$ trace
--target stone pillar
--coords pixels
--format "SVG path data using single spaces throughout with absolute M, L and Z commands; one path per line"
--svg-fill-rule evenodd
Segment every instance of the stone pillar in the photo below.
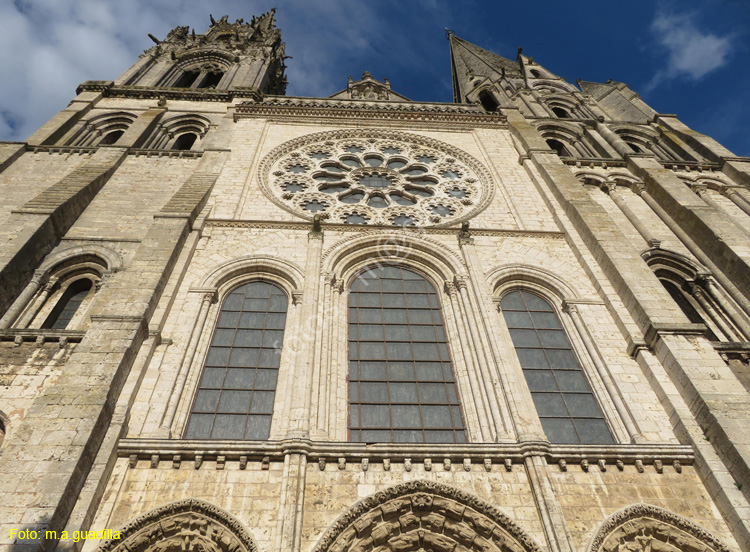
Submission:
M 171 429 L 184 388 L 195 359 L 195 355 L 200 339 L 203 334 L 210 307 L 216 300 L 216 290 L 207 290 L 202 293 L 201 304 L 196 322 L 192 325 L 187 347 L 183 353 L 179 366 L 174 385 L 169 395 L 165 411 L 158 432 L 154 437 L 167 439 L 172 437 Z
M 728 198 L 739 208 L 744 212 L 750 216 L 750 203 L 745 196 L 741 193 L 739 189 L 732 187 L 726 187 L 724 190 L 724 195 Z
M 56 278 L 52 278 L 42 288 L 41 293 L 35 298 L 33 302 L 19 320 L 17 326 L 20 328 L 28 328 L 47 300 L 58 281 Z
M 569 315 L 577 331 L 583 342 L 589 357 L 592 361 L 605 388 L 609 391 L 609 395 L 621 420 L 627 431 L 631 442 L 636 443 L 646 442 L 634 418 L 622 399 L 620 391 L 612 378 L 604 360 L 576 304 L 567 301 L 563 307 L 564 312 Z
M 549 548 L 550 552 L 575 552 L 576 548 L 573 544 L 562 508 L 551 484 L 547 471 L 548 467 L 544 458 L 536 455 L 532 455 L 525 457 L 524 461 L 531 488 L 541 520 L 542 526 Z
M 677 224 L 652 197 L 645 187 L 638 187 L 635 190 L 647 204 L 662 220 L 695 257 L 709 269 L 714 276 L 746 312 L 750 312 L 750 302 L 731 278 L 727 277 L 722 271 L 702 250 L 685 231 L 682 230 Z
M 638 218 L 636 214 L 631 210 L 626 201 L 620 194 L 618 187 L 613 186 L 606 190 L 605 190 L 616 205 L 639 233 L 650 247 L 657 247 L 661 244 L 661 240 L 655 238 L 642 222 Z
M 30 281 L 21 293 L 6 312 L 0 320 L 0 330 L 9 328 L 35 295 L 42 284 L 44 277 L 44 273 L 37 270 L 34 273 Z
M 331 362 L 333 349 L 337 346 L 338 331 L 341 321 L 341 316 L 330 317 L 326 316 L 321 322 L 321 331 L 320 344 L 315 360 L 316 364 L 314 372 L 320 375 L 317 377 L 318 384 L 313 392 L 318 394 L 314 402 L 317 408 L 312 421 L 313 432 L 310 436 L 316 440 L 325 440 L 328 436 L 329 427 L 328 422 L 331 405 L 331 398 L 333 383 L 330 373 L 339 366 Z M 323 274 L 323 286 L 322 313 L 332 313 L 337 312 L 334 308 L 334 304 L 338 299 L 338 293 L 333 291 L 335 280 L 334 273 Z
M 308 233 L 308 244 L 305 268 L 304 296 L 305 300 L 302 306 L 300 332 L 298 336 L 299 349 L 294 364 L 295 372 L 292 376 L 296 382 L 292 391 L 294 399 L 291 404 L 289 438 L 309 438 L 313 388 L 314 384 L 313 375 L 316 351 L 320 344 L 317 338 L 317 330 L 319 326 L 319 318 L 321 314 L 318 310 L 318 306 L 320 287 L 320 277 L 319 270 L 322 252 L 323 240 L 323 232 L 313 230 Z
M 456 366 L 456 369 L 463 368 L 468 380 L 475 409 L 478 418 L 479 432 L 478 436 L 482 442 L 495 442 L 497 437 L 495 420 L 490 407 L 487 403 L 489 399 L 484 383 L 481 379 L 475 350 L 471 342 L 471 332 L 468 326 L 468 321 L 461 304 L 458 288 L 454 282 L 445 282 L 445 290 L 449 297 L 454 321 L 459 336 L 465 336 L 465 340 L 458 339 L 453 341 L 453 347 L 457 348 L 461 342 L 462 357 L 465 362 L 464 366 Z M 464 340 L 469 346 L 464 346 Z
M 710 259 L 718 272 L 723 273 L 727 278 L 735 283 L 737 288 L 746 299 L 750 301 L 750 251 L 747 247 L 747 233 L 721 210 L 717 210 L 693 194 L 671 170 L 665 168 L 655 159 L 643 156 L 629 156 L 628 163 L 630 170 L 643 180 L 654 203 L 661 207 L 663 213 L 677 226 L 692 237 L 693 242 L 701 251 L 704 257 Z
M 529 418 L 521 413 L 530 411 L 535 412 L 531 398 L 526 386 L 523 374 L 513 362 L 507 362 L 498 348 L 497 338 L 500 331 L 497 325 L 489 287 L 486 281 L 474 243 L 474 239 L 462 232 L 458 240 L 470 277 L 468 286 L 464 286 L 466 293 L 469 297 L 474 316 L 472 321 L 487 362 L 486 374 L 482 374 L 483 378 L 487 378 L 491 410 L 497 412 L 500 417 L 496 422 L 498 440 L 513 438 L 513 427 L 517 433 L 515 437 L 521 440 L 544 440 L 544 433 L 535 416 L 530 426 Z

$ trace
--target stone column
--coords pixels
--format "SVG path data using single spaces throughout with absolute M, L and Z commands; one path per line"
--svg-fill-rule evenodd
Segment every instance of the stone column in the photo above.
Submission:
M 728 198 L 739 208 L 744 212 L 750 216 L 750 203 L 740 192 L 737 188 L 729 187 L 724 188 L 724 195 Z
M 726 276 L 722 271 L 703 251 L 693 240 L 664 210 L 652 197 L 645 187 L 638 187 L 635 190 L 647 204 L 662 220 L 676 236 L 688 249 L 694 256 L 710 270 L 712 274 L 722 285 L 746 312 L 750 312 L 750 302 L 735 284 L 732 279 Z
M 621 420 L 627 431 L 631 442 L 635 443 L 646 442 L 634 418 L 622 399 L 619 389 L 613 380 L 602 356 L 579 310 L 578 305 L 566 301 L 562 310 L 569 315 L 577 331 L 583 342 L 589 357 L 592 361 L 605 388 L 609 391 L 609 395 Z
M 203 334 L 210 307 L 216 300 L 216 290 L 207 290 L 202 292 L 201 304 L 196 322 L 192 326 L 187 346 L 181 358 L 174 385 L 170 392 L 167 403 L 158 432 L 154 437 L 167 439 L 172 437 L 171 428 L 187 379 L 195 360 L 195 355 L 200 339 Z
M 524 462 L 531 488 L 541 520 L 544 533 L 548 543 L 550 552 L 576 552 L 567 528 L 568 524 L 565 518 L 562 508 L 551 484 L 547 471 L 548 467 L 545 458 L 535 455 L 525 457 Z
M 305 268 L 304 296 L 305 300 L 302 306 L 300 332 L 298 341 L 299 345 L 297 360 L 294 364 L 295 368 L 292 408 L 290 415 L 290 428 L 287 437 L 292 438 L 309 438 L 313 388 L 313 372 L 315 365 L 315 355 L 319 342 L 317 338 L 317 331 L 319 324 L 319 316 L 318 305 L 320 289 L 320 276 L 319 271 L 323 242 L 323 231 L 312 230 L 308 234 L 308 244 Z
M 626 201 L 621 195 L 618 187 L 613 185 L 605 191 L 625 216 L 631 223 L 650 247 L 657 247 L 661 244 L 661 240 L 655 238 L 628 205 Z
M 58 281 L 57 278 L 51 278 L 42 288 L 42 290 L 19 320 L 17 326 L 20 328 L 28 328 L 34 319 L 45 304 L 51 293 Z
M 723 292 L 718 288 L 712 277 L 708 276 L 703 276 L 700 283 L 714 302 L 719 305 L 723 312 L 727 313 L 732 321 L 744 335 L 743 340 L 750 340 L 750 320 L 745 313 L 738 312 L 734 305 L 725 297 Z
M 491 433 L 494 442 L 500 435 L 507 436 L 508 434 L 502 414 L 507 409 L 502 409 L 498 403 L 493 383 L 495 379 L 490 372 L 484 349 L 484 341 L 480 333 L 468 289 L 469 285 L 467 276 L 461 274 L 455 278 L 454 282 L 457 290 L 461 314 L 464 320 L 467 333 L 465 337 L 469 343 L 475 358 L 478 371 L 477 376 L 481 393 L 487 398 L 490 419 L 492 423 Z
M 500 330 L 497 326 L 495 310 L 491 300 L 491 291 L 481 268 L 482 264 L 477 253 L 474 241 L 468 232 L 461 231 L 458 240 L 470 277 L 469 285 L 467 290 L 474 315 L 473 322 L 480 342 L 488 344 L 483 346 L 488 364 L 488 381 L 491 386 L 490 408 L 496 409 L 501 418 L 496 429 L 500 439 L 513 438 L 513 427 L 516 431 L 516 438 L 538 440 L 545 435 L 538 424 L 528 427 L 521 412 L 533 405 L 530 395 L 525 393 L 529 403 L 524 405 L 523 394 L 518 385 L 514 385 L 519 379 L 525 382 L 522 372 L 516 370 L 509 378 L 508 370 L 513 364 L 503 360 L 503 355 L 498 348 L 497 339 Z
M 332 339 L 332 335 L 338 334 L 336 330 L 340 320 L 338 316 L 333 318 L 329 315 L 321 320 L 321 330 L 320 343 L 315 360 L 314 372 L 319 376 L 312 381 L 319 381 L 313 393 L 317 392 L 317 397 L 315 401 L 316 409 L 312 422 L 313 434 L 311 434 L 313 439 L 325 439 L 328 434 L 328 415 L 330 411 L 331 380 L 332 362 L 331 364 L 332 348 L 336 346 Z M 333 313 L 333 303 L 337 297 L 333 297 L 332 288 L 336 278 L 332 273 L 323 274 L 323 286 L 322 313 Z
M 496 437 L 491 413 L 486 402 L 488 398 L 482 387 L 479 377 L 479 373 L 473 348 L 470 343 L 470 334 L 465 317 L 459 305 L 460 301 L 458 289 L 453 282 L 445 282 L 445 290 L 449 298 L 451 312 L 455 327 L 458 333 L 457 338 L 452 343 L 454 351 L 460 347 L 462 359 L 453 358 L 458 379 L 462 371 L 468 381 L 473 406 L 477 416 L 478 426 L 478 436 L 482 442 L 494 442 Z M 468 346 L 463 344 L 468 342 Z
M 9 328 L 34 296 L 42 284 L 44 277 L 44 273 L 37 270 L 34 273 L 30 281 L 21 293 L 6 312 L 0 320 L 0 330 Z

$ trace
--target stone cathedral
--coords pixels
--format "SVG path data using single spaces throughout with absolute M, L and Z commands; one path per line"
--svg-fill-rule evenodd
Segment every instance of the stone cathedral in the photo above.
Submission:
M 448 32 L 454 103 L 413 102 L 367 71 L 328 98 L 286 97 L 285 48 L 272 11 L 250 20 L 213 19 L 204 35 L 179 26 L 144 53 L 118 80 L 83 82 L 69 105 L 22 143 L 0 142 L 0 548 L 5 551 L 168 552 L 735 552 L 750 549 L 750 161 L 738 156 L 669 115 L 657 113 L 623 82 L 567 82 L 519 50 L 515 59 L 500 57 Z

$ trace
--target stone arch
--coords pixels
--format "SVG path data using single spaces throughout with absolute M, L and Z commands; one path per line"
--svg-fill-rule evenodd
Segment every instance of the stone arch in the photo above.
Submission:
M 516 523 L 498 509 L 467 492 L 434 481 L 414 480 L 397 485 L 374 494 L 360 501 L 339 517 L 320 539 L 312 552 L 342 552 L 355 549 L 364 552 L 383 550 L 382 545 L 391 545 L 389 549 L 407 552 L 422 550 L 463 550 L 473 552 L 539 552 L 540 548 Z
M 75 246 L 59 250 L 47 256 L 45 260 L 40 265 L 38 270 L 44 273 L 48 273 L 64 265 L 79 263 L 88 263 L 101 266 L 101 273 L 108 272 L 114 272 L 122 268 L 122 257 L 114 251 L 106 247 L 95 245 L 86 245 L 84 246 Z
M 379 263 L 397 263 L 419 269 L 437 284 L 437 289 L 444 281 L 452 281 L 455 276 L 467 272 L 464 263 L 442 244 L 425 236 L 415 236 L 408 232 L 369 232 L 343 239 L 333 245 L 325 254 L 322 260 L 323 272 L 336 274 L 343 278 L 347 286 L 360 268 L 368 264 Z
M 241 522 L 221 508 L 197 499 L 186 499 L 167 504 L 140 516 L 120 530 L 120 538 L 108 540 L 100 545 L 99 552 L 178 552 L 187 549 L 208 552 L 258 552 L 255 543 L 247 530 Z
M 637 504 L 625 508 L 615 513 L 605 520 L 590 541 L 587 552 L 606 552 L 618 550 L 640 551 L 681 552 L 689 551 L 714 552 L 730 552 L 730 549 L 710 532 L 685 518 L 667 510 L 648 504 Z
M 69 140 L 67 145 L 84 146 L 91 146 L 111 133 L 118 133 L 121 135 L 136 120 L 137 116 L 132 113 L 124 111 L 119 111 L 115 112 L 109 112 L 92 117 L 86 121 L 79 131 Z
M 495 295 L 508 290 L 512 287 L 527 287 L 531 283 L 531 289 L 536 289 L 545 295 L 554 297 L 557 303 L 561 304 L 564 300 L 581 298 L 576 289 L 553 271 L 527 264 L 516 263 L 504 266 L 493 271 L 488 276 L 488 280 Z
M 249 280 L 255 277 L 265 278 L 280 285 L 288 294 L 301 290 L 304 278 L 302 270 L 296 265 L 286 260 L 269 256 L 243 256 L 226 262 L 214 268 L 203 277 L 195 287 L 199 289 L 216 290 L 221 294 L 245 280 Z

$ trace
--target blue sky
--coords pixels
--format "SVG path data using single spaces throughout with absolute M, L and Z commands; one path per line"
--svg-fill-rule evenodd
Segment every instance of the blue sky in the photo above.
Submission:
M 686 124 L 717 139 L 738 155 L 750 156 L 750 109 L 746 90 L 750 90 L 750 3 L 745 0 L 632 0 L 628 2 L 527 0 L 523 2 L 432 0 L 277 0 L 273 2 L 246 0 L 5 0 L 0 3 L 0 140 L 21 141 L 74 98 L 75 88 L 82 81 L 115 79 L 152 43 L 146 33 L 162 38 L 176 25 L 188 25 L 203 33 L 209 24 L 209 15 L 250 18 L 276 6 L 278 25 L 287 44 L 289 95 L 327 96 L 345 87 L 348 75 L 359 77 L 366 69 L 379 79 L 388 76 L 395 90 L 415 100 L 452 101 L 449 51 L 444 29 L 449 28 L 463 39 L 513 59 L 518 47 L 548 69 L 572 82 L 579 79 L 602 82 L 611 79 L 626 82 L 660 113 L 676 113 Z

